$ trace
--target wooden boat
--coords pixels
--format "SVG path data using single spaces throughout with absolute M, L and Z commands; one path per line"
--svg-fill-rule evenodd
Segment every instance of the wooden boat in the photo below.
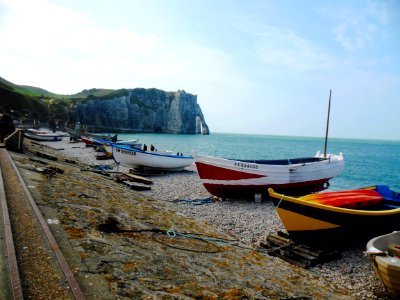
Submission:
M 81 139 L 86 145 L 91 146 L 97 145 L 97 146 L 101 145 L 101 141 L 116 142 L 117 140 L 117 135 L 103 134 L 85 133 L 85 134 L 81 136 Z
M 112 157 L 112 144 L 127 146 L 133 148 L 141 149 L 142 147 L 142 143 L 138 143 L 139 139 L 125 140 L 121 140 L 114 142 L 98 139 L 94 139 L 93 141 L 96 146 L 100 148 L 100 149 L 110 157 Z
M 391 233 L 379 236 L 372 239 L 367 243 L 366 252 L 369 257 L 374 270 L 377 276 L 381 281 L 390 295 L 394 299 L 400 299 L 400 231 L 396 231 Z
M 180 171 L 189 166 L 194 162 L 193 156 L 184 155 L 181 153 L 174 153 L 171 151 L 145 151 L 141 149 L 133 148 L 129 146 L 120 145 L 113 143 L 112 146 L 112 151 L 114 160 L 119 164 L 129 167 L 136 168 L 152 169 L 170 171 Z
M 72 141 L 76 141 L 81 139 L 82 134 L 81 132 L 67 127 L 66 130 L 70 137 L 71 142 Z
M 253 198 L 255 194 L 267 194 L 267 188 L 273 188 L 279 191 L 291 194 L 303 194 L 314 191 L 320 191 L 326 188 L 329 180 L 342 172 L 344 168 L 344 158 L 342 154 L 338 155 L 331 154 L 323 155 L 318 152 L 315 156 L 311 157 L 276 160 L 241 160 L 227 159 L 209 156 L 195 155 L 195 161 L 198 172 L 204 186 L 210 193 L 218 197 L 227 198 Z
M 44 130 L 40 130 L 31 128 L 29 129 L 25 129 L 24 134 L 24 136 L 30 139 L 41 141 L 60 141 L 67 135 L 64 133 L 54 133 Z
M 93 138 L 89 136 L 81 136 L 81 141 L 85 143 L 87 147 L 88 146 L 93 146 L 94 144 L 94 138 Z
M 312 194 L 297 198 L 284 195 L 276 192 L 270 188 L 268 193 L 272 198 L 277 212 L 291 239 L 300 243 L 323 246 L 339 247 L 352 244 L 364 243 L 370 238 L 391 230 L 400 229 L 400 194 L 391 190 L 386 186 L 375 186 L 367 188 L 335 192 L 326 192 L 318 194 Z

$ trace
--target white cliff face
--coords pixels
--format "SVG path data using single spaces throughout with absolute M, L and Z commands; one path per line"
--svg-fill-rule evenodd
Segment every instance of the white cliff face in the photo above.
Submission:
M 172 92 L 167 92 L 155 89 L 146 89 L 139 88 L 130 90 L 123 90 L 117 97 L 98 99 L 94 98 L 76 103 L 71 112 L 70 121 L 78 121 L 89 126 L 93 126 L 99 130 L 107 131 L 130 132 L 157 132 L 161 133 L 210 134 L 200 107 L 197 103 L 197 96 L 189 94 L 184 91 Z

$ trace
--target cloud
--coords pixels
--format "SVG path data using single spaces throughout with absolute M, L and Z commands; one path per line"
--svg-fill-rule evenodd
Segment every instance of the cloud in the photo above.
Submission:
M 331 67 L 333 64 L 332 59 L 327 51 L 322 47 L 316 43 L 298 34 L 295 30 L 288 28 L 281 28 L 272 26 L 249 23 L 243 23 L 237 26 L 237 29 L 244 32 L 250 36 L 253 43 L 254 51 L 260 61 L 276 68 L 281 68 L 298 71 L 305 71 L 322 70 Z
M 336 41 L 340 43 L 345 50 L 352 51 L 363 49 L 373 43 L 378 35 L 380 35 L 389 21 L 389 14 L 387 6 L 381 2 L 368 1 L 367 6 L 359 8 L 355 11 L 348 8 L 337 9 L 337 13 L 334 14 L 334 18 L 339 22 L 332 30 Z
M 105 29 L 88 13 L 72 10 L 45 0 L 30 1 L 12 0 L 0 0 L 0 4 L 7 8 L 4 19 L 0 26 L 0 39 L 2 43 L 0 50 L 0 67 L 3 77 L 16 83 L 34 85 L 59 93 L 75 93 L 82 89 L 94 87 L 114 88 L 155 87 L 167 90 L 185 89 L 191 93 L 190 87 L 197 90 L 199 86 L 217 86 L 223 84 L 239 86 L 248 84 L 236 71 L 231 56 L 221 50 L 197 44 L 184 38 L 177 39 L 173 36 L 161 37 L 154 33 L 139 34 L 130 29 L 123 27 Z M 12 79 L 18 77 L 18 82 Z
M 266 27 L 262 32 L 258 34 L 257 45 L 257 51 L 260 59 L 266 63 L 277 66 L 303 71 L 319 70 L 327 68 L 331 65 L 331 59 L 329 55 L 315 43 L 300 36 L 290 29 L 282 29 L 274 27 Z

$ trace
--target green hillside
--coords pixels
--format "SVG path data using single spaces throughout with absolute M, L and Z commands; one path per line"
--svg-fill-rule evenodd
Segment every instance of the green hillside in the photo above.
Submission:
M 49 113 L 46 103 L 37 96 L 33 96 L 27 92 L 25 94 L 23 89 L 19 90 L 17 86 L 7 81 L 0 77 L 0 113 L 5 113 L 10 114 L 14 117 L 21 118 L 32 118 L 40 120 L 44 120 L 48 117 Z
M 0 77 L 0 113 L 5 113 L 10 114 L 14 117 L 20 119 L 35 119 L 46 122 L 51 118 L 61 119 L 68 122 L 68 106 L 70 106 L 71 102 L 80 101 L 84 101 L 88 99 L 99 98 L 105 98 L 119 96 L 125 94 L 126 90 L 98 89 L 94 89 L 84 90 L 78 93 L 70 95 L 55 94 L 44 89 L 37 87 L 22 85 L 17 85 Z

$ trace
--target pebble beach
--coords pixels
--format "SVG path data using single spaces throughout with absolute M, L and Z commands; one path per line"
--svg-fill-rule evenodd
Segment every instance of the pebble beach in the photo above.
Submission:
M 248 245 L 256 247 L 265 241 L 267 236 L 280 230 L 284 231 L 284 227 L 274 209 L 272 202 L 264 199 L 259 203 L 247 200 L 222 200 L 212 199 L 211 196 L 202 184 L 197 174 L 195 165 L 191 165 L 186 171 L 148 177 L 154 182 L 150 190 L 140 192 L 146 197 L 164 201 L 171 209 L 175 209 L 179 214 L 204 221 L 236 237 Z M 330 282 L 349 290 L 358 299 L 389 299 L 383 287 L 374 273 L 367 256 L 362 252 L 366 249 L 362 248 L 352 249 L 342 252 L 340 259 L 312 267 L 308 270 L 324 278 Z M 112 165 L 112 171 L 129 172 L 128 168 L 116 164 L 112 159 L 106 160 L 96 160 L 97 152 L 91 147 L 87 147 L 83 142 L 70 142 L 68 137 L 59 142 L 39 142 L 42 144 L 55 149 L 62 155 L 89 165 Z

